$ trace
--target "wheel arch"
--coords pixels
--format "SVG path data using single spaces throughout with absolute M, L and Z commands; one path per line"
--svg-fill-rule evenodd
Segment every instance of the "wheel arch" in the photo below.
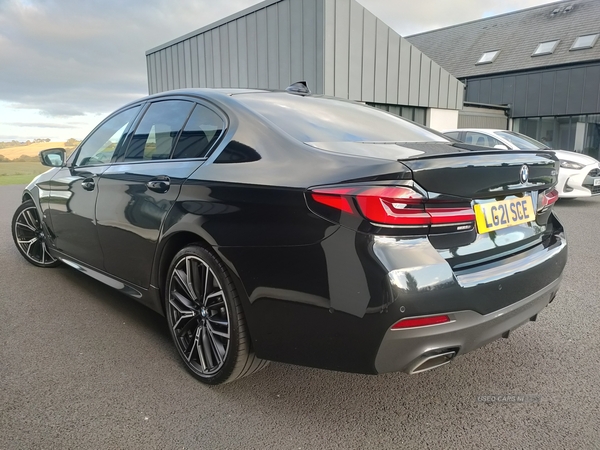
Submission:
M 168 270 L 173 259 L 180 250 L 189 245 L 198 245 L 213 253 L 227 268 L 236 288 L 245 317 L 247 328 L 247 332 L 250 338 L 250 349 L 254 347 L 252 337 L 252 327 L 249 318 L 250 313 L 249 308 L 250 302 L 245 288 L 234 267 L 230 261 L 222 255 L 215 246 L 210 244 L 208 239 L 193 231 L 185 230 L 179 230 L 164 237 L 157 249 L 153 271 L 153 283 L 157 288 L 160 298 L 160 302 L 163 315 L 166 315 L 164 296 L 164 290 L 167 280 Z
M 23 203 L 30 200 L 35 202 L 33 197 L 28 191 L 24 191 L 22 197 L 22 203 Z
M 157 249 L 157 253 L 154 260 L 157 261 L 154 265 L 153 274 L 154 285 L 158 288 L 161 298 L 161 304 L 164 312 L 164 299 L 163 295 L 166 282 L 167 273 L 172 260 L 177 253 L 185 247 L 196 243 L 209 249 L 211 248 L 207 241 L 197 234 L 189 231 L 179 231 L 170 235 L 163 240 Z
M 34 203 L 37 209 L 41 216 L 43 216 L 43 212 L 39 196 L 39 188 L 36 186 L 29 186 L 22 192 L 22 203 L 30 200 Z
M 216 246 L 210 243 L 210 238 L 194 231 L 183 229 L 171 233 L 163 238 L 159 244 L 155 258 L 156 263 L 154 264 L 152 277 L 153 285 L 157 287 L 160 293 L 162 306 L 164 311 L 164 300 L 163 296 L 167 274 L 170 265 L 173 258 L 180 250 L 189 245 L 196 244 L 212 252 L 227 268 L 235 283 L 239 295 L 242 300 L 242 305 L 245 311 L 248 299 L 245 289 L 242 284 L 232 263 L 219 252 Z

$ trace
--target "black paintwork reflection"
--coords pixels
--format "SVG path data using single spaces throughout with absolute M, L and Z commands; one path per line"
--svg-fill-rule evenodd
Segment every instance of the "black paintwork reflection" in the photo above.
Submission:
M 375 372 L 374 360 L 382 338 L 391 325 L 403 317 L 470 309 L 484 314 L 515 302 L 559 278 L 566 260 L 562 228 L 553 215 L 539 221 L 538 228 L 515 227 L 482 237 L 469 233 L 430 240 L 422 236 L 379 236 L 381 229 L 363 226 L 363 219 L 310 211 L 306 194 L 308 188 L 339 183 L 410 183 L 412 176 L 437 199 L 450 196 L 490 198 L 507 196 L 513 190 L 524 190 L 518 179 L 520 165 L 530 164 L 531 183 L 527 191 L 548 186 L 556 180 L 556 162 L 545 154 L 493 152 L 439 155 L 455 148 L 441 144 L 406 147 L 414 159 L 417 151 L 436 153 L 435 157 L 402 161 L 371 158 L 360 154 L 360 143 L 353 147 L 354 155 L 347 155 L 339 145 L 335 151 L 325 151 L 303 144 L 238 104 L 231 95 L 213 93 L 212 98 L 229 121 L 223 136 L 206 161 L 156 161 L 113 165 L 103 173 L 106 168 L 88 168 L 89 172 L 57 171 L 50 195 L 44 194 L 57 244 L 70 258 L 87 258 L 95 272 L 121 280 L 127 291 L 155 309 L 160 309 L 157 287 L 162 283 L 159 261 L 166 248 L 174 254 L 170 243 L 205 241 L 228 267 L 241 299 L 254 349 L 259 357 L 298 364 L 358 372 Z M 490 275 L 507 260 L 517 263 L 525 257 L 530 270 L 506 275 L 500 291 L 496 279 L 477 276 L 477 268 L 485 266 Z M 157 177 L 169 177 L 169 189 L 162 193 L 150 190 L 147 183 Z M 81 182 L 87 176 L 97 181 L 94 191 L 82 191 Z M 456 279 L 461 277 L 476 282 L 462 288 Z M 373 156 L 383 156 L 375 146 L 369 146 Z M 552 251 L 557 253 L 550 259 L 543 259 Z M 384 147 L 389 159 L 391 147 Z M 498 254 L 499 248 L 511 255 Z
M 177 204 L 167 219 L 165 229 L 172 232 L 188 225 L 192 229 L 201 229 L 203 235 L 211 236 L 207 240 L 217 246 L 274 246 L 307 245 L 318 242 L 329 234 L 330 223 L 316 216 L 307 209 L 303 190 L 250 185 L 207 182 L 188 180 L 183 187 Z M 204 168 L 200 168 L 193 177 L 200 177 Z
M 380 290 L 372 289 L 372 293 L 381 293 L 383 298 L 371 298 L 371 304 L 381 304 L 376 308 L 369 308 L 363 316 L 357 316 L 340 310 L 326 309 L 326 301 L 311 303 L 312 297 L 306 296 L 306 301 L 298 302 L 299 294 L 291 301 L 279 297 L 277 289 L 261 288 L 261 285 L 300 286 L 299 292 L 324 293 L 325 281 L 321 255 L 337 260 L 338 247 L 324 245 L 328 240 L 344 236 L 338 231 L 319 246 L 311 246 L 312 255 L 307 252 L 307 247 L 273 249 L 264 253 L 264 258 L 258 258 L 247 249 L 245 256 L 239 258 L 238 249 L 221 249 L 225 258 L 244 263 L 240 276 L 251 282 L 252 305 L 247 308 L 247 316 L 257 354 L 262 357 L 279 361 L 337 370 L 375 373 L 374 359 L 384 334 L 392 324 L 403 317 L 443 313 L 450 311 L 471 310 L 486 314 L 506 306 L 548 285 L 559 277 L 566 262 L 566 249 L 560 224 L 553 218 L 554 234 L 528 253 L 515 255 L 512 259 L 527 258 L 530 270 L 503 277 L 501 291 L 496 280 L 481 278 L 477 286 L 466 290 L 458 284 L 454 273 L 442 257 L 427 244 L 427 239 L 377 238 L 373 241 L 355 241 L 357 254 L 369 253 L 374 256 L 370 265 L 362 256 L 357 266 L 352 258 L 342 263 L 350 278 L 361 270 L 369 283 L 381 285 Z M 299 263 L 295 272 L 287 261 L 308 261 L 310 257 L 316 263 L 317 269 L 307 269 Z M 500 260 L 488 263 L 490 268 L 499 267 L 504 263 Z M 305 273 L 310 276 L 303 279 L 312 282 L 304 287 L 299 281 Z M 290 277 L 278 285 L 278 273 Z M 330 282 L 339 282 L 332 273 L 327 272 Z M 252 267 L 251 261 L 259 263 L 261 267 Z M 555 252 L 549 260 L 546 252 Z M 285 264 L 278 268 L 277 262 Z
M 261 114 L 278 127 L 301 142 L 360 142 L 364 141 L 405 142 L 448 142 L 447 138 L 426 128 L 395 115 L 359 103 L 317 96 L 300 96 L 279 92 L 275 92 L 268 94 L 249 94 L 237 96 L 240 103 Z
M 162 162 L 154 161 L 134 164 L 115 164 L 103 174 L 99 182 L 99 191 L 96 211 L 98 226 L 98 233 L 104 256 L 104 266 L 106 271 L 136 285 L 143 287 L 149 287 L 156 247 L 159 239 L 162 223 L 177 199 L 183 182 L 202 162 L 198 161 L 168 161 Z M 170 178 L 170 187 L 166 193 L 154 192 L 147 187 L 146 183 L 162 175 Z
M 467 157 L 462 155 L 402 161 L 413 171 L 415 181 L 428 191 L 437 192 L 469 198 L 482 198 L 507 195 L 514 193 L 521 192 L 525 189 L 531 191 L 545 189 L 555 183 L 558 171 L 558 164 L 553 155 L 533 152 L 500 152 L 496 154 L 492 151 L 479 154 L 472 154 Z M 527 164 L 529 168 L 529 182 L 525 184 L 521 183 L 519 178 L 520 170 L 523 164 Z
M 50 193 L 46 198 L 48 222 L 53 236 L 53 243 L 58 250 L 79 261 L 103 269 L 103 256 L 96 226 L 95 209 L 98 190 L 97 185 L 99 177 L 107 168 L 107 166 L 92 166 L 81 168 L 63 168 L 58 170 L 49 183 Z M 86 190 L 83 186 L 84 181 L 96 184 L 92 190 Z

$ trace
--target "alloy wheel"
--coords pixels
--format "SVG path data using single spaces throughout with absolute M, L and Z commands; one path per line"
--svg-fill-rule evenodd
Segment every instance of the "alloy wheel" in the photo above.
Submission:
M 14 219 L 13 224 L 14 239 L 22 254 L 32 263 L 39 266 L 51 266 L 56 265 L 57 261 L 48 251 L 47 238 L 36 208 L 33 204 L 30 206 L 26 206 L 20 210 Z
M 174 339 L 182 356 L 187 360 L 188 367 L 195 373 L 201 377 L 209 377 L 214 375 L 223 367 L 230 347 L 231 331 L 230 315 L 223 289 L 219 280 L 209 265 L 200 258 L 192 255 L 187 255 L 177 261 L 171 273 L 168 288 L 168 319 Z

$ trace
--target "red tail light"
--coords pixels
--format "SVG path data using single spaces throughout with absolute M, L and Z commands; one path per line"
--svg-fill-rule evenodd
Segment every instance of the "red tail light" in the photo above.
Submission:
M 394 324 L 390 329 L 394 330 L 412 328 L 441 324 L 450 322 L 451 320 L 449 316 L 445 315 L 436 316 L 413 318 L 406 318 L 402 319 Z
M 411 188 L 402 186 L 376 186 L 372 187 L 340 187 L 316 189 L 311 192 L 312 200 L 350 214 L 360 214 L 366 219 L 375 225 L 424 228 L 429 226 L 446 228 L 450 225 L 456 225 L 455 229 L 445 231 L 458 231 L 472 228 L 475 220 L 475 214 L 470 205 L 456 206 L 447 202 L 431 201 Z
M 538 197 L 538 211 L 543 210 L 553 205 L 558 200 L 559 194 L 557 190 L 553 188 L 540 193 Z

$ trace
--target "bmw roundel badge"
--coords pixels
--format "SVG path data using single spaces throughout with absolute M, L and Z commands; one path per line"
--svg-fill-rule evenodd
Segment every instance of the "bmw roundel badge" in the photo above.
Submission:
M 529 167 L 525 164 L 521 167 L 520 172 L 520 180 L 522 184 L 527 183 L 529 179 Z

